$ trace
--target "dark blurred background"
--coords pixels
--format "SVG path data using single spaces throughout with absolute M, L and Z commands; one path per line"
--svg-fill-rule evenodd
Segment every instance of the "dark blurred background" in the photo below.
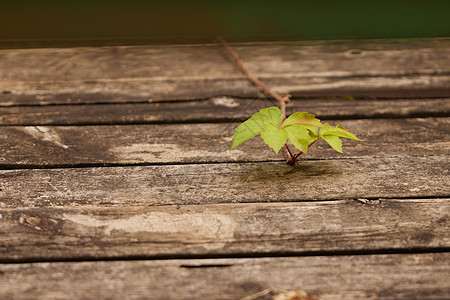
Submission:
M 343 0 L 327 1 L 241 1 L 235 0 L 213 1 L 154 1 L 132 0 L 128 1 L 48 0 L 37 1 L 13 0 L 0 0 L 0 41 L 2 46 L 51 44 L 72 45 L 164 43 L 187 43 L 210 42 L 219 35 L 232 42 L 239 41 L 308 40 L 314 39 L 443 37 L 450 36 L 450 0 L 425 0 L 419 1 L 409 0 L 347 1 Z

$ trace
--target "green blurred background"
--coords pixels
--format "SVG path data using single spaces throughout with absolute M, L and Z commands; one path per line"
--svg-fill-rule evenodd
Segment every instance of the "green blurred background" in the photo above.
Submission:
M 210 42 L 220 35 L 230 41 L 307 40 L 318 39 L 371 38 L 450 37 L 450 0 L 437 0 L 419 1 L 409 0 L 347 1 L 343 0 L 329 1 L 239 1 L 235 0 L 221 1 L 142 1 L 137 0 L 123 1 L 54 0 L 32 1 L 14 0 L 0 0 L 0 40 L 5 44 L 28 40 L 51 40 L 63 43 L 81 41 L 94 44 L 102 40 L 106 43 L 120 44 L 136 43 L 197 42 Z

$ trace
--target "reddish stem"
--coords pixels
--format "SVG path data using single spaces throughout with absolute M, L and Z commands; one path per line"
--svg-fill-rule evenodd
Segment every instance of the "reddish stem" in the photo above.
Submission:
M 298 154 L 294 155 L 295 160 L 296 159 L 304 153 L 303 151 L 299 152 Z M 308 145 L 308 148 L 316 142 L 318 141 L 318 139 L 312 142 Z
M 293 155 L 290 149 L 286 143 L 283 147 L 284 147 L 285 151 L 287 164 L 292 165 L 293 165 L 297 162 L 296 157 L 297 156 Z

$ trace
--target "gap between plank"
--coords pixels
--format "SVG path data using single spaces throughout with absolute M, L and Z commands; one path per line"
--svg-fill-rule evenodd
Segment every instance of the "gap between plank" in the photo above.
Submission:
M 62 123 L 50 123 L 46 124 L 36 123 L 6 124 L 0 124 L 0 127 L 34 126 L 102 126 L 109 126 L 118 125 L 122 126 L 131 125 L 129 126 L 138 125 L 155 125 L 178 124 L 211 124 L 237 122 L 242 122 L 250 117 L 250 115 L 245 118 L 202 118 L 190 120 L 172 121 L 132 121 L 130 122 L 126 121 L 122 122 L 118 121 L 112 122 L 96 122 Z M 381 120 L 419 118 L 445 118 L 450 117 L 450 112 L 431 112 L 427 113 L 412 113 L 407 115 L 387 113 L 388 114 L 376 114 L 372 116 L 366 116 L 357 114 L 350 116 L 330 116 L 324 115 L 320 116 L 321 121 L 350 120 L 373 120 L 371 119 Z
M 198 255 L 165 255 L 143 256 L 122 256 L 98 258 L 85 257 L 81 258 L 64 257 L 51 259 L 34 259 L 21 258 L 19 259 L 0 259 L 0 264 L 22 264 L 35 263 L 84 262 L 107 261 L 133 261 L 156 260 L 169 260 L 192 259 L 222 259 L 245 258 L 269 258 L 292 257 L 328 256 L 354 256 L 377 255 L 387 255 L 419 254 L 440 253 L 446 253 L 450 252 L 450 247 L 433 247 L 431 248 L 407 248 L 401 249 L 389 248 L 373 250 L 357 250 L 353 251 L 349 250 L 343 251 L 311 251 L 296 253 L 298 252 L 278 252 L 262 253 L 240 254 L 214 254 L 210 255 L 206 254 Z
M 132 163 L 89 163 L 67 164 L 47 164 L 43 165 L 31 164 L 0 164 L 0 170 L 41 170 L 64 169 L 73 169 L 96 168 L 136 167 L 159 166 L 175 166 L 198 165 L 244 164 L 265 163 L 279 163 L 286 162 L 282 159 L 268 159 L 266 160 L 252 160 L 247 161 L 243 160 L 229 161 L 210 161 L 188 162 L 154 162 Z M 299 161 L 301 162 L 320 161 L 364 160 L 368 158 L 356 157 L 336 157 L 332 158 L 310 158 Z M 385 159 L 387 158 L 374 156 L 370 159 Z M 420 155 L 417 156 L 411 155 L 405 156 L 410 158 L 417 157 L 424 157 Z M 441 156 L 439 155 L 430 155 L 428 157 Z M 403 156 L 393 156 L 394 159 Z
M 146 99 L 141 99 L 122 101 L 118 99 L 117 100 L 101 101 L 89 101 L 76 103 L 72 102 L 66 103 L 62 102 L 48 103 L 44 102 L 36 103 L 5 104 L 0 102 L 0 108 L 19 107 L 33 107 L 56 106 L 80 106 L 103 105 L 122 105 L 131 104 L 136 105 L 145 104 L 170 103 L 206 102 L 213 98 L 226 97 L 244 101 L 251 100 L 263 100 L 268 97 L 261 97 L 257 95 L 246 95 L 248 96 L 236 95 L 220 94 L 207 97 L 185 98 Z M 397 96 L 390 97 L 386 96 L 357 96 L 352 100 L 348 100 L 345 98 L 351 95 L 327 93 L 322 95 L 307 95 L 303 96 L 297 95 L 291 96 L 290 99 L 296 101 L 308 100 L 327 101 L 331 97 L 337 97 L 330 100 L 339 100 L 352 101 L 356 100 L 361 101 L 385 100 L 387 101 L 396 99 L 401 100 L 420 101 L 430 99 L 438 100 L 440 99 L 444 100 L 449 98 L 450 94 L 446 96 Z

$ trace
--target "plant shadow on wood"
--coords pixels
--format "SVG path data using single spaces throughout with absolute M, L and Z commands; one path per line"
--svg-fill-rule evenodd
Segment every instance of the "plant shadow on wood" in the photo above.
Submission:
M 248 183 L 255 181 L 256 182 L 263 182 L 267 181 L 271 182 L 282 181 L 292 181 L 299 183 L 306 178 L 320 178 L 320 180 L 330 177 L 340 176 L 342 172 L 330 161 L 315 161 L 310 163 L 302 162 L 293 166 L 287 166 L 283 163 L 266 164 L 260 165 L 256 164 L 250 168 L 245 173 L 241 173 L 242 181 Z
M 314 164 L 302 164 L 301 162 L 298 164 L 293 166 L 285 173 L 286 175 L 295 174 L 300 174 L 303 176 L 319 176 L 321 177 L 334 176 L 342 173 L 330 163 L 325 162 L 321 164 L 317 163 L 313 165 Z

